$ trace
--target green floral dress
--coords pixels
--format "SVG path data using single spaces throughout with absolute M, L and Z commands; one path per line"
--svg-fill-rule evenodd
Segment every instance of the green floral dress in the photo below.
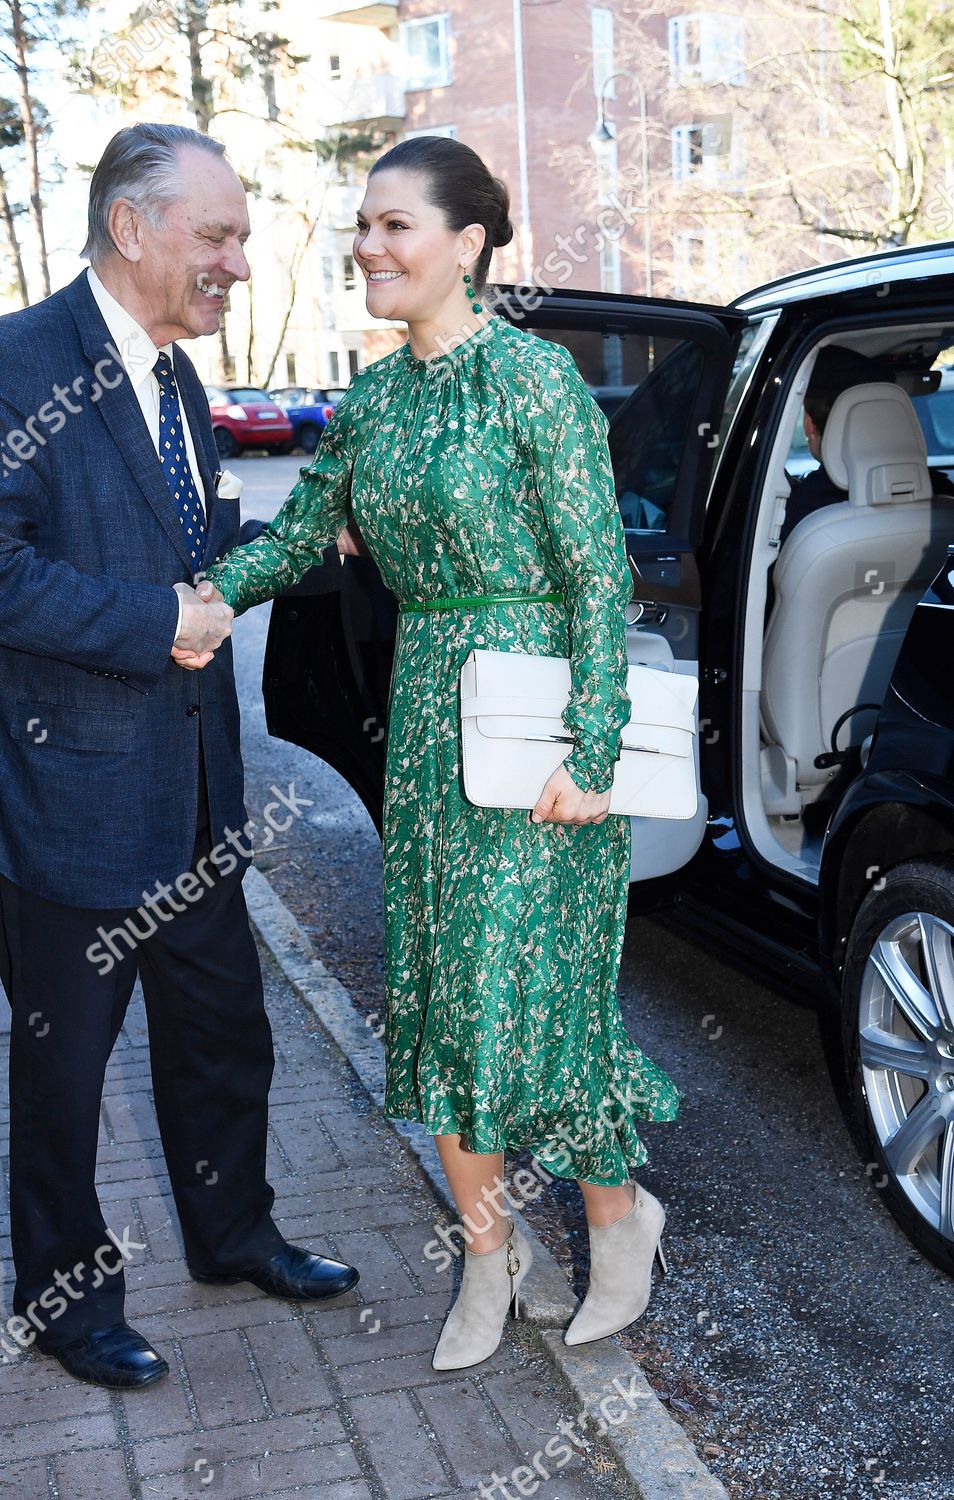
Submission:
M 454 351 L 422 361 L 406 345 L 355 375 L 307 468 L 274 521 L 254 540 L 207 570 L 237 614 L 287 589 L 313 565 L 353 515 L 387 586 L 401 600 L 563 590 L 567 604 L 518 602 L 400 615 L 389 707 L 384 816 L 387 1113 L 421 1122 L 434 1134 L 459 1133 L 471 1150 L 530 1149 L 551 1174 L 610 1185 L 622 1183 L 647 1156 L 633 1119 L 672 1120 L 682 1092 L 628 1037 L 615 993 L 627 911 L 631 822 L 615 814 L 598 825 L 533 824 L 529 811 L 478 808 L 463 797 L 459 760 L 458 683 L 460 667 L 473 647 L 571 656 L 573 687 L 564 720 L 576 743 L 564 766 L 583 790 L 608 790 L 628 711 L 624 611 L 632 590 L 602 416 L 565 348 L 494 318 Z

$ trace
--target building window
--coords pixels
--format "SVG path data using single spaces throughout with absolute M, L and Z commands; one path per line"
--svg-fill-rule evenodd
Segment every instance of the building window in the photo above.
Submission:
M 615 98 L 615 82 L 610 84 L 609 88 L 604 87 L 615 71 L 614 16 L 613 11 L 602 7 L 594 7 L 591 12 L 594 90 L 598 99 L 602 97 L 609 99 Z
M 451 83 L 450 46 L 450 16 L 445 14 L 400 22 L 401 51 L 403 55 L 404 85 L 407 90 L 427 89 L 446 86 Z
M 349 253 L 342 257 L 343 269 L 343 279 L 344 291 L 349 292 L 355 290 L 356 284 L 356 270 L 353 258 Z
M 328 384 L 333 387 L 338 386 L 340 382 L 340 375 L 339 356 L 337 351 L 329 351 L 328 358 L 328 363 L 329 375 Z
M 359 351 L 355 349 L 347 349 L 349 372 L 349 376 L 352 377 L 358 372 L 359 366 Z
M 706 229 L 678 231 L 674 237 L 674 292 L 677 296 L 690 297 L 699 295 L 701 290 L 709 284 L 714 275 L 712 233 Z
M 296 361 L 296 354 L 292 352 L 286 352 L 286 383 L 290 385 L 295 385 L 297 378 Z
M 673 179 L 677 182 L 694 181 L 704 186 L 736 191 L 745 187 L 745 162 L 744 141 L 741 131 L 734 129 L 732 115 L 720 115 L 677 126 L 672 129 L 672 163 Z
M 744 23 L 740 17 L 720 13 L 698 13 L 669 18 L 668 27 L 671 86 L 684 86 L 702 83 L 721 83 L 739 86 L 745 83 L 745 46 Z
M 721 302 L 724 298 L 726 285 L 744 278 L 746 266 L 745 252 L 735 237 L 725 236 L 711 226 L 677 231 L 673 239 L 674 265 L 673 295 L 689 298 L 709 298 L 716 296 Z
M 326 298 L 333 297 L 335 290 L 334 259 L 331 255 L 323 255 L 321 259 L 323 293 Z
M 342 78 L 340 56 L 336 54 L 329 55 L 329 76 L 332 81 L 338 81 Z
M 405 131 L 404 138 L 409 139 L 422 136 L 433 135 L 456 139 L 457 135 L 456 125 L 437 125 L 410 129 Z

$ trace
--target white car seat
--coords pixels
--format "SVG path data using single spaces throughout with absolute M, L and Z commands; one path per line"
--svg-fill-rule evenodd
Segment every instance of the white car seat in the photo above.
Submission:
M 882 703 L 913 609 L 944 560 L 947 542 L 954 538 L 954 497 L 933 496 L 924 437 L 910 399 L 896 384 L 874 383 L 849 388 L 837 397 L 825 427 L 820 455 L 832 483 L 847 492 L 847 502 L 828 505 L 800 520 L 783 546 L 774 569 L 775 600 L 764 642 L 761 706 L 763 731 L 762 782 L 767 813 L 796 813 L 816 798 L 839 768 L 817 768 L 815 758 L 830 750 L 832 733 L 841 714 L 858 703 Z M 854 714 L 838 733 L 838 748 L 860 743 L 874 725 L 871 712 Z

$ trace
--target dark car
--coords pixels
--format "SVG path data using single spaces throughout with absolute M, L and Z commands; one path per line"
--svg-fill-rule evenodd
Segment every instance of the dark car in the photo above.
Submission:
M 629 387 L 611 422 L 610 442 L 634 588 L 628 612 L 628 656 L 699 678 L 698 814 L 688 821 L 634 820 L 632 899 L 676 900 L 679 922 L 819 1006 L 869 1181 L 914 1243 L 937 1264 L 954 1272 L 954 691 L 954 499 L 932 487 L 911 392 L 932 390 L 954 351 L 954 244 L 891 252 L 790 277 L 721 307 L 580 292 L 547 293 L 529 315 L 509 296 L 504 310 L 538 336 L 566 344 L 591 388 Z M 388 699 L 397 607 L 367 555 L 339 560 L 332 546 L 326 561 L 273 607 L 264 674 L 269 730 L 318 754 L 350 782 L 380 829 Z M 779 546 L 805 390 L 818 349 L 827 342 L 873 357 L 891 379 L 853 388 L 828 419 L 829 462 L 841 471 L 844 499 L 806 515 Z M 934 409 L 946 426 L 946 402 Z
M 259 388 L 206 386 L 217 450 L 221 459 L 228 460 L 244 449 L 262 449 L 283 454 L 291 451 L 293 436 L 292 426 L 286 414 Z
M 295 387 L 274 388 L 268 392 L 269 396 L 285 413 L 292 425 L 294 446 L 302 448 L 309 455 L 315 452 L 322 433 L 343 393 L 342 389 Z

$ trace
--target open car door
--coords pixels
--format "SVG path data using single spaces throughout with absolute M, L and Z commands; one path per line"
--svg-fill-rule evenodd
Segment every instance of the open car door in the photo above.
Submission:
M 628 641 L 629 660 L 698 677 L 700 584 L 697 555 L 724 402 L 745 318 L 735 312 L 683 303 L 586 292 L 519 293 L 502 288 L 498 311 L 542 338 L 562 343 L 570 350 L 593 395 L 611 416 L 610 445 L 634 586 Z M 331 547 L 326 562 L 273 604 L 263 678 L 268 732 L 310 749 L 350 782 L 381 829 L 387 711 L 398 609 L 370 557 L 339 558 Z M 634 819 L 633 879 L 665 875 L 687 863 L 701 842 L 708 808 L 701 790 L 697 814 L 689 821 Z

